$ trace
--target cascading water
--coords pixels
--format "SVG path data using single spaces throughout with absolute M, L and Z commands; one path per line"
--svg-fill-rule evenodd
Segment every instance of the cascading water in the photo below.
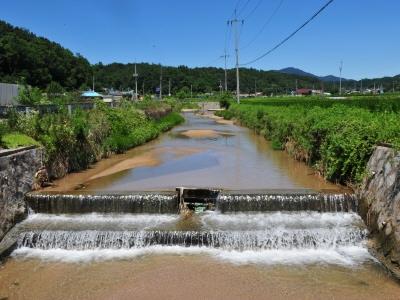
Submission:
M 310 194 L 289 193 L 285 194 L 253 194 L 249 195 L 243 194 L 220 194 L 217 199 L 216 205 L 219 210 L 223 212 L 252 211 L 308 211 L 331 212 L 356 212 L 358 207 L 356 198 L 354 195 L 346 194 Z
M 148 253 L 207 253 L 216 257 L 234 262 L 275 263 L 332 263 L 346 265 L 351 265 L 371 259 L 365 245 L 367 234 L 364 224 L 356 213 L 357 201 L 353 195 L 339 194 L 302 194 L 298 193 L 248 194 L 220 193 L 215 201 L 215 211 L 208 211 L 185 218 L 178 215 L 179 199 L 173 194 L 143 194 L 133 195 L 45 195 L 31 194 L 26 198 L 32 212 L 28 218 L 18 226 L 17 249 L 13 252 L 13 256 L 32 257 L 69 261 L 131 257 Z
M 177 196 L 173 193 L 140 193 L 132 195 L 128 194 L 89 195 L 69 194 L 45 194 L 31 193 L 26 195 L 26 201 L 31 209 L 36 212 L 56 214 L 65 213 L 89 213 L 93 212 L 106 213 L 177 213 L 178 207 Z
M 27 232 L 20 235 L 18 242 L 18 247 L 24 247 L 37 248 L 46 250 L 59 248 L 69 250 L 139 248 L 157 245 L 169 246 L 221 248 L 227 250 L 247 250 L 280 249 L 305 249 L 328 248 L 340 246 L 350 246 L 362 242 L 366 236 L 367 232 L 361 229 L 347 228 L 337 228 L 333 229 L 277 229 L 250 231 L 149 231 L 55 231 Z

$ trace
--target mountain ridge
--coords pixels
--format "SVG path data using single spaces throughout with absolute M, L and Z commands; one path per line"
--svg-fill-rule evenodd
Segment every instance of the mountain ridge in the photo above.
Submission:
M 288 67 L 275 71 L 286 74 L 303 76 L 315 78 L 325 82 L 339 82 L 340 78 L 336 76 L 332 75 L 320 76 L 315 75 L 315 74 L 304 71 L 298 68 L 292 67 Z M 342 78 L 342 81 L 352 81 L 354 80 L 350 79 Z

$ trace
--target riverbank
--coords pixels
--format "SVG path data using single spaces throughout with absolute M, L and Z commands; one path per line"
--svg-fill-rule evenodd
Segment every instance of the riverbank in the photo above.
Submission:
M 400 149 L 400 114 L 396 111 L 387 111 L 383 109 L 387 106 L 382 106 L 382 110 L 371 111 L 367 108 L 348 106 L 344 104 L 333 104 L 329 107 L 314 106 L 308 103 L 298 104 L 293 100 L 285 106 L 270 103 L 266 100 L 265 104 L 249 101 L 239 105 L 233 103 L 228 110 L 216 113 L 226 119 L 235 119 L 241 124 L 252 129 L 272 143 L 275 149 L 285 150 L 294 158 L 305 162 L 316 170 L 329 181 L 350 185 L 361 183 L 366 174 L 367 163 L 373 152 L 375 144 L 391 144 L 396 149 Z
M 149 104 L 149 112 L 146 112 L 146 105 L 142 103 L 143 109 L 139 110 L 132 103 L 124 102 L 119 107 L 111 108 L 102 103 L 97 103 L 95 108 L 90 111 L 75 110 L 71 113 L 63 112 L 41 115 L 35 113 L 10 115 L 8 121 L 9 130 L 27 135 L 41 145 L 45 150 L 44 163 L 50 180 L 61 178 L 69 173 L 86 169 L 92 164 L 114 153 L 120 153 L 156 138 L 162 133 L 183 122 L 183 118 L 178 112 L 172 111 L 170 106 L 161 105 L 157 111 L 153 104 Z
M 143 144 L 158 137 L 162 133 L 183 122 L 184 118 L 178 113 L 164 107 L 157 113 L 153 106 L 151 112 L 156 118 L 151 117 L 131 104 L 123 103 L 119 108 L 110 108 L 101 104 L 91 111 L 74 111 L 73 113 L 61 112 L 41 116 L 35 113 L 27 114 L 17 114 L 10 116 L 8 123 L 9 131 L 21 133 L 30 137 L 38 148 L 7 156 L 1 157 L 0 204 L 1 211 L 0 218 L 0 240 L 11 227 L 25 217 L 27 213 L 23 199 L 25 193 L 43 186 L 53 185 L 52 181 L 63 178 L 70 173 L 89 169 L 94 163 L 115 153 L 122 153 L 129 149 Z M 114 166 L 114 173 L 131 167 L 155 163 L 150 156 L 147 160 L 143 158 L 118 166 Z M 104 175 L 97 173 L 90 176 L 97 177 Z

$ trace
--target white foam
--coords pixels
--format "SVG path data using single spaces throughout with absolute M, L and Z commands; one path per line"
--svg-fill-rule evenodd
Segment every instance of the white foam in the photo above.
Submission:
M 30 214 L 28 218 L 21 224 L 28 225 L 44 223 L 48 225 L 55 224 L 60 225 L 68 223 L 77 224 L 110 224 L 133 225 L 140 225 L 141 228 L 145 228 L 170 223 L 175 222 L 179 219 L 179 215 L 169 214 L 101 214 L 97 213 L 83 214 L 64 214 L 58 215 L 37 213 L 35 214 Z
M 119 249 L 66 250 L 62 249 L 53 249 L 47 250 L 27 248 L 19 248 L 12 253 L 12 257 L 23 259 L 39 259 L 44 261 L 74 263 L 87 263 L 97 261 L 120 260 L 129 260 L 148 255 L 193 255 L 206 254 L 220 261 L 224 261 L 236 264 L 278 265 L 298 265 L 321 264 L 338 265 L 348 267 L 353 267 L 361 264 L 365 262 L 374 260 L 365 247 L 361 246 L 350 246 L 328 249 L 302 249 L 280 250 L 244 251 L 231 251 L 202 247 L 160 246 L 154 246 L 143 248 Z
M 324 228 L 343 227 L 362 224 L 361 218 L 356 213 L 329 213 L 307 212 L 281 212 L 259 213 L 241 213 L 223 214 L 216 212 L 208 212 L 201 217 L 203 225 L 207 227 L 211 227 L 223 230 L 229 230 L 237 228 L 246 229 L 244 228 L 260 229 L 281 227 L 312 228 Z

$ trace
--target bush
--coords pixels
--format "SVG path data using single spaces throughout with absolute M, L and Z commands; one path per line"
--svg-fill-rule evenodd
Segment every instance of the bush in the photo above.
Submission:
M 20 104 L 30 106 L 35 106 L 35 105 L 48 103 L 48 100 L 42 95 L 42 91 L 39 88 L 35 87 L 30 87 L 25 85 L 20 89 L 18 97 L 18 100 Z
M 219 99 L 220 107 L 223 108 L 228 109 L 230 105 L 233 100 L 232 95 L 228 93 L 224 93 Z
M 360 182 L 364 176 L 365 167 L 375 145 L 381 143 L 391 144 L 400 150 L 400 113 L 390 112 L 372 111 L 368 109 L 340 104 L 336 104 L 326 108 L 318 106 L 310 106 L 302 104 L 285 106 L 277 106 L 253 104 L 244 104 L 238 105 L 234 104 L 223 115 L 229 118 L 233 116 L 240 121 L 243 125 L 248 126 L 272 141 L 274 149 L 285 149 L 296 158 L 304 161 L 314 166 L 329 180 L 343 183 L 350 182 Z
M 182 117 L 177 113 L 172 113 L 158 120 L 154 120 L 148 117 L 141 111 L 136 109 L 134 105 L 128 102 L 122 103 L 120 107 L 112 109 L 100 101 L 93 110 L 88 111 L 76 110 L 70 115 L 66 112 L 47 114 L 40 117 L 37 113 L 16 115 L 17 119 L 15 127 L 19 132 L 23 133 L 40 142 L 45 148 L 47 165 L 53 177 L 61 176 L 67 172 L 75 171 L 87 168 L 89 165 L 112 152 L 121 153 L 132 147 L 142 144 L 157 137 L 160 133 L 183 121 Z M 64 166 L 65 172 L 59 172 L 54 169 L 60 166 Z

